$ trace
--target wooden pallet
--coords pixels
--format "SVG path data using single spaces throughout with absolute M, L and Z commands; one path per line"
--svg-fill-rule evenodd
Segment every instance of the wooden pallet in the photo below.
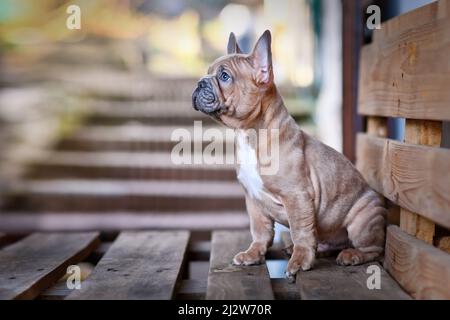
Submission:
M 359 113 L 367 117 L 367 132 L 358 135 L 357 148 L 358 168 L 372 187 L 396 205 L 399 210 L 392 210 L 389 221 L 400 221 L 399 226 L 391 225 L 387 230 L 385 269 L 416 299 L 450 299 L 450 212 L 450 150 L 441 148 L 442 126 L 443 121 L 450 121 L 450 67 L 448 60 L 450 53 L 450 0 L 441 0 L 386 22 L 381 29 L 375 31 L 373 43 L 364 47 L 361 56 L 361 65 Z M 388 118 L 406 118 L 404 141 L 388 140 Z
M 189 231 L 130 231 L 121 233 L 113 240 L 100 237 L 99 233 L 94 232 L 72 233 L 34 233 L 0 250 L 0 299 L 67 299 L 71 300 L 92 299 L 275 299 L 410 299 L 377 263 L 353 267 L 338 266 L 332 259 L 319 259 L 314 271 L 298 273 L 296 284 L 290 284 L 283 278 L 271 276 L 268 266 L 277 261 L 282 264 L 286 259 L 281 251 L 284 243 L 276 243 L 266 256 L 266 264 L 257 266 L 239 267 L 229 264 L 234 254 L 247 248 L 251 240 L 250 233 L 241 231 L 214 231 L 210 241 L 196 241 Z M 76 264 L 83 261 L 95 264 L 93 270 L 81 284 L 81 289 L 68 289 L 66 280 L 57 280 L 65 275 L 68 266 Z M 381 283 L 381 290 L 369 290 L 367 286 L 367 267 L 373 264 L 380 269 Z

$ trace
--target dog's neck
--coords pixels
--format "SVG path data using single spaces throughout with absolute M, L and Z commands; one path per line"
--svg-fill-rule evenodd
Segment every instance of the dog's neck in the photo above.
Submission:
M 272 129 L 281 129 L 284 127 L 283 125 L 286 120 L 291 118 L 287 109 L 284 104 L 283 100 L 276 86 L 272 85 L 264 94 L 258 103 L 260 105 L 259 112 L 251 115 L 244 123 L 243 129 L 265 129 L 269 130 Z

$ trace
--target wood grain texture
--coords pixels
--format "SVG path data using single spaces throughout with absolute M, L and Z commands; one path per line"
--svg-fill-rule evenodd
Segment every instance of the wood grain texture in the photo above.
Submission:
M 13 299 L 32 299 L 38 296 L 40 292 L 48 288 L 66 273 L 67 266 L 74 264 L 84 259 L 99 243 L 98 233 L 55 233 L 49 234 L 35 233 L 18 242 L 4 248 L 0 252 L 0 300 Z
M 400 214 L 400 228 L 407 233 L 427 243 L 432 245 L 433 243 L 435 232 L 435 225 L 432 221 L 413 212 L 407 209 L 401 208 Z
M 129 299 L 133 300 L 150 299 L 170 299 L 174 297 L 176 284 L 179 278 L 189 239 L 189 232 L 180 231 L 178 232 L 125 232 L 120 235 L 97 265 L 90 277 L 82 284 L 82 288 L 69 295 L 67 299 L 103 300 L 108 299 L 116 300 Z
M 399 282 L 402 287 L 416 299 L 450 299 L 450 255 L 419 240 L 414 237 L 409 235 L 396 226 L 389 226 L 387 232 L 387 239 L 384 266 L 389 273 Z
M 375 30 L 373 43 L 364 47 L 361 52 L 360 71 L 360 79 L 359 112 L 364 115 L 368 115 L 392 117 L 402 117 L 412 119 L 443 120 L 450 120 L 450 91 L 447 86 L 450 81 L 450 65 L 447 60 L 450 55 L 450 18 L 448 0 L 442 0 L 390 20 L 382 25 L 382 30 Z
M 359 266 L 354 266 L 346 267 L 337 265 L 334 258 L 318 259 L 313 270 L 306 272 L 298 272 L 296 283 L 302 300 L 390 300 L 394 299 L 396 300 L 411 299 L 388 274 L 383 269 L 381 265 L 375 262 Z M 381 279 L 381 290 L 368 290 L 367 281 L 372 274 L 367 273 L 368 267 L 372 265 L 379 267 Z
M 201 212 L 189 211 L 169 212 L 163 213 L 154 211 L 138 212 L 109 212 L 106 219 L 104 212 L 47 212 L 43 213 L 31 212 L 4 212 L 0 213 L 0 230 L 12 233 L 16 232 L 51 231 L 77 231 L 96 230 L 117 232 L 125 230 L 135 230 L 139 229 L 156 230 L 163 230 L 186 229 L 199 231 L 219 229 L 248 229 L 249 225 L 249 219 L 246 211 L 219 211 Z
M 212 247 L 208 280 L 206 299 L 211 300 L 220 300 L 224 299 L 237 300 L 242 300 L 249 299 L 253 300 L 274 299 L 274 297 L 267 267 L 265 264 L 254 266 L 248 266 L 244 267 L 231 265 L 234 255 L 247 249 L 251 242 L 251 237 L 249 232 L 217 231 L 212 234 Z
M 414 120 L 406 119 L 404 142 L 406 143 L 424 145 L 440 148 L 442 137 L 442 122 L 436 121 Z M 435 232 L 435 224 L 427 218 L 403 208 L 401 208 L 400 225 L 401 229 L 410 234 L 424 241 L 429 244 L 433 244 Z
M 358 146 L 358 168 L 368 182 L 370 186 L 393 202 L 413 212 L 418 212 L 425 217 L 445 227 L 450 228 L 450 150 L 407 144 L 395 141 L 373 137 L 360 133 L 357 140 Z
M 187 280 L 182 280 L 179 288 L 176 295 L 176 300 L 202 300 L 205 298 L 207 285 L 206 279 L 189 279 Z
M 275 299 L 280 300 L 301 300 L 301 297 L 299 292 L 295 283 L 290 283 L 287 279 L 281 278 L 277 278 L 275 279 L 271 279 L 272 288 L 274 293 Z

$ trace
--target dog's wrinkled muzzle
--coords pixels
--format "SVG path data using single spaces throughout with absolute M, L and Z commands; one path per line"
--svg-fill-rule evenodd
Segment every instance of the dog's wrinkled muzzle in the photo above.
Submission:
M 220 108 L 220 104 L 218 99 L 215 93 L 214 88 L 211 82 L 211 79 L 206 78 L 202 78 L 198 83 L 197 87 L 194 91 L 192 95 L 192 99 L 193 109 L 203 112 L 207 114 L 211 114 L 215 112 Z

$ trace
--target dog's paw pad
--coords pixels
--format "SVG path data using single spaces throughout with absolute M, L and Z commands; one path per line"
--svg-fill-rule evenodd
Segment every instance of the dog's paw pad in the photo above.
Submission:
M 246 252 L 242 252 L 238 254 L 233 258 L 232 264 L 238 266 L 245 266 L 256 265 L 261 264 L 264 260 L 264 258 L 258 255 L 259 256 L 254 256 Z
M 356 249 L 346 249 L 342 251 L 341 251 L 336 260 L 337 264 L 344 266 L 360 265 L 364 262 L 364 258 L 363 253 Z

